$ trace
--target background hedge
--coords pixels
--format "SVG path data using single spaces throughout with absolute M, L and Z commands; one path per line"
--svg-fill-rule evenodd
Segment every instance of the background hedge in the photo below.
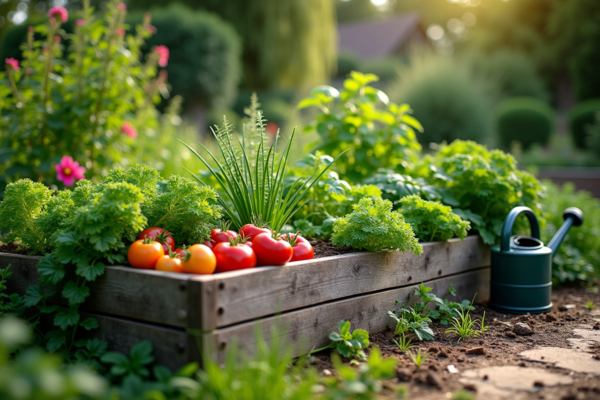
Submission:
M 587 147 L 586 138 L 588 135 L 588 127 L 595 123 L 595 114 L 600 111 L 600 99 L 594 99 L 579 103 L 571 109 L 568 116 L 569 120 L 569 128 L 575 144 L 579 148 L 584 149 Z
M 520 142 L 524 149 L 529 148 L 532 144 L 537 143 L 543 145 L 547 144 L 553 131 L 554 121 L 554 113 L 547 103 L 541 100 L 530 97 L 514 97 L 506 100 L 499 104 L 496 110 L 496 130 L 501 144 L 506 148 L 510 147 L 511 142 L 516 141 Z

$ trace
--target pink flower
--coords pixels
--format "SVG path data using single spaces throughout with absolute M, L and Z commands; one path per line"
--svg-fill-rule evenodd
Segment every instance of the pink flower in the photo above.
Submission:
M 161 67 L 166 67 L 168 63 L 169 57 L 169 49 L 164 45 L 157 45 L 159 46 L 155 46 L 154 50 L 158 55 L 159 53 L 159 58 L 158 65 Z
M 76 21 L 76 25 L 79 26 L 84 26 L 85 24 L 85 20 L 81 19 L 77 19 Z
M 29 32 L 34 32 L 34 28 L 35 30 L 34 26 L 29 26 L 28 28 Z
M 124 36 L 125 34 L 125 30 L 122 28 L 118 28 L 117 27 L 116 32 L 119 36 Z
M 122 11 L 126 11 L 127 8 L 126 5 L 127 4 L 121 3 L 118 4 L 118 9 Z
M 59 44 L 61 39 L 61 36 L 59 35 L 55 35 L 54 40 L 55 44 Z
M 56 7 L 52 7 L 49 11 L 49 15 L 51 19 L 51 22 L 53 22 L 56 15 L 58 15 L 63 23 L 67 21 L 68 19 L 68 12 L 64 7 L 60 7 L 58 6 Z
M 79 162 L 73 161 L 72 157 L 68 156 L 63 156 L 59 164 L 54 165 L 57 172 L 57 179 L 63 182 L 67 186 L 72 186 L 76 178 L 78 180 L 85 178 L 84 173 L 87 169 L 81 166 L 77 163 Z
M 135 128 L 130 124 L 127 122 L 123 122 L 122 127 L 122 131 L 126 134 L 131 138 L 136 138 L 137 134 L 137 132 Z
M 29 69 L 28 67 L 26 71 L 28 75 L 32 74 L 34 72 L 33 68 L 29 67 Z
M 272 122 L 268 122 L 266 128 L 266 133 L 272 135 L 276 135 L 279 129 L 278 125 Z
M 20 70 L 19 61 L 13 58 L 6 58 L 5 61 L 6 64 L 11 66 L 13 70 L 17 71 Z
M 146 25 L 146 29 L 152 34 L 156 34 L 157 30 L 157 28 L 155 26 L 151 25 L 147 24 L 149 25 Z

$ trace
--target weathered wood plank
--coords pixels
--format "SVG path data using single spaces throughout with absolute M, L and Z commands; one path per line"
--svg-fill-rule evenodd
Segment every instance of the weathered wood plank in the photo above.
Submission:
M 266 318 L 213 331 L 203 335 L 204 346 L 212 347 L 219 362 L 223 361 L 227 349 L 233 341 L 245 352 L 251 354 L 256 345 L 255 330 L 257 324 L 262 327 L 264 339 L 270 341 L 273 326 L 287 327 L 286 337 L 293 343 L 302 345 L 295 353 L 300 354 L 310 349 L 323 347 L 329 343 L 328 334 L 337 330 L 339 320 L 351 320 L 353 329 L 362 328 L 372 333 L 384 330 L 389 326 L 393 326 L 393 320 L 387 315 L 387 311 L 396 309 L 395 300 L 404 300 L 413 293 L 414 285 L 405 287 L 392 289 L 330 302 L 316 306 L 281 314 L 280 316 Z M 435 293 L 441 295 L 447 292 L 451 283 L 455 287 L 459 295 L 457 300 L 470 299 L 477 293 L 477 301 L 487 300 L 489 296 L 489 288 L 490 268 L 482 268 L 476 270 L 436 279 L 426 282 L 426 285 L 432 287 Z
M 483 243 L 479 237 L 471 236 L 462 241 L 455 239 L 445 242 L 424 243 L 422 256 L 394 251 L 384 251 L 373 253 L 356 253 L 301 262 L 290 263 L 283 267 L 272 267 L 240 271 L 199 278 L 203 285 L 216 281 L 216 289 L 213 283 L 210 289 L 214 300 L 209 300 L 210 295 L 205 292 L 204 300 L 216 305 L 202 311 L 213 315 L 203 315 L 202 331 L 210 330 L 257 318 L 346 297 L 409 285 L 415 283 L 487 266 L 490 262 L 489 247 Z
M 150 340 L 153 344 L 156 363 L 167 367 L 174 371 L 191 362 L 200 362 L 199 344 L 194 335 L 183 330 L 167 328 L 154 325 L 136 322 L 124 319 L 104 316 L 92 313 L 83 313 L 83 317 L 95 317 L 99 323 L 99 328 L 83 334 L 81 338 L 96 338 L 107 341 L 109 351 L 118 351 L 129 356 L 131 348 L 141 340 Z

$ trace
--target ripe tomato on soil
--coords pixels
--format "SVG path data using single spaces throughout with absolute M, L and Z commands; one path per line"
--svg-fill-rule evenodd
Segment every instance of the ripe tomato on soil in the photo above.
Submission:
M 156 264 L 155 269 L 160 271 L 175 272 L 179 272 L 179 273 L 183 272 L 182 264 L 182 260 L 177 253 L 173 252 L 172 251 L 171 255 L 165 255 L 159 258 Z
M 216 258 L 212 250 L 203 244 L 194 244 L 186 250 L 186 255 L 183 260 L 182 263 L 183 272 L 194 274 L 212 274 L 216 268 Z
M 213 248 L 219 243 L 226 242 L 228 243 L 230 238 L 236 239 L 238 235 L 235 231 L 227 229 L 229 224 L 225 224 L 220 228 L 216 228 L 211 231 L 211 240 L 213 244 Z
M 314 259 L 314 250 L 312 246 L 308 240 L 299 235 L 294 234 L 290 233 L 283 236 L 284 239 L 292 244 L 293 254 L 291 261 L 298 261 L 305 260 Z
M 162 228 L 158 227 L 153 227 L 145 229 L 136 239 L 141 240 L 147 237 L 157 242 L 161 243 L 165 254 L 169 254 L 169 250 L 174 251 L 176 247 L 174 238 L 172 234 Z
M 283 265 L 290 261 L 293 255 L 292 247 L 289 242 L 285 241 L 277 234 L 273 237 L 270 231 L 269 233 L 261 233 L 254 238 L 252 248 L 256 255 L 257 259 L 257 264 L 262 266 L 271 265 Z
M 253 224 L 247 224 L 243 226 L 242 226 L 240 230 L 240 235 L 244 234 L 243 235 L 244 237 L 249 238 L 249 241 L 253 241 L 256 236 L 262 233 L 266 233 L 271 234 L 271 231 L 267 228 L 262 228 L 258 227 Z
M 218 243 L 213 250 L 217 261 L 217 266 L 215 272 L 224 272 L 250 268 L 256 267 L 257 259 L 253 249 L 245 244 L 239 243 Z
M 164 256 L 164 250 L 160 243 L 148 238 L 149 239 L 139 240 L 135 241 L 129 248 L 127 257 L 130 264 L 134 267 L 142 269 L 154 269 L 157 262 L 160 257 Z

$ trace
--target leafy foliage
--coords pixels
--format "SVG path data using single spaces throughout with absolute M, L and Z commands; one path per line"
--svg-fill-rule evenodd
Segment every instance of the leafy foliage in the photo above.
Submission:
M 424 340 L 434 340 L 434 333 L 428 325 L 433 321 L 427 316 L 417 312 L 412 308 L 408 308 L 402 308 L 398 314 L 397 314 L 392 311 L 388 311 L 388 315 L 396 322 L 394 335 L 404 336 L 405 333 L 409 331 L 413 331 L 421 341 Z
M 23 301 L 25 306 L 36 308 L 30 319 L 36 327 L 44 313 L 53 315 L 54 325 L 58 328 L 43 335 L 47 350 L 54 352 L 64 348 L 82 347 L 78 355 L 92 354 L 98 351 L 73 342 L 78 328 L 89 330 L 97 328 L 99 323 L 93 318 L 82 320 L 78 311 L 79 307 L 89 295 L 87 284 L 102 275 L 107 264 L 124 263 L 127 247 L 150 222 L 170 230 L 177 238 L 180 244 L 202 242 L 208 238 L 212 227 L 211 221 L 221 216 L 217 206 L 209 204 L 216 196 L 213 190 L 199 185 L 187 178 L 173 176 L 162 185 L 158 184 L 159 173 L 151 167 L 138 165 L 126 170 L 119 168 L 112 170 L 101 183 L 94 184 L 86 180 L 78 181 L 74 190 L 55 193 L 23 179 L 8 185 L 5 198 L 0 207 L 6 207 L 4 212 L 9 212 L 13 204 L 23 203 L 27 199 L 33 200 L 41 198 L 34 204 L 39 213 L 17 213 L 6 226 L 13 234 L 24 226 L 34 226 L 38 235 L 21 235 L 22 245 L 41 254 L 39 242 L 47 252 L 38 264 L 39 283 L 28 288 Z M 58 284 L 62 285 L 61 296 L 68 301 L 66 307 L 47 304 L 47 300 L 56 293 Z
M 333 332 L 328 336 L 333 342 L 331 346 L 335 348 L 339 354 L 347 358 L 358 358 L 362 360 L 367 360 L 364 351 L 370 344 L 369 338 L 369 334 L 366 330 L 360 329 L 356 329 L 351 332 L 351 323 L 348 321 L 339 321 L 339 329 L 340 333 Z
M 347 151 L 337 164 L 341 177 L 358 183 L 381 168 L 410 168 L 420 148 L 414 130 L 422 131 L 421 124 L 412 116 L 410 106 L 406 104 L 398 105 L 389 101 L 387 95 L 380 90 L 374 88 L 369 84 L 379 79 L 373 74 L 363 74 L 353 71 L 344 83 L 344 90 L 340 93 L 337 89 L 327 86 L 319 86 L 312 90 L 311 95 L 299 103 L 298 108 L 303 108 L 316 106 L 321 111 L 316 116 L 314 122 L 306 127 L 306 130 L 315 130 L 320 136 L 319 142 L 313 147 L 313 151 L 320 150 L 335 157 Z
M 395 367 L 397 360 L 393 358 L 382 358 L 379 348 L 373 348 L 370 353 L 367 361 L 363 363 L 359 363 L 358 368 L 353 368 L 342 364 L 336 354 L 332 357 L 332 361 L 337 371 L 337 377 L 332 377 L 326 380 L 325 384 L 328 389 L 323 399 L 331 400 L 354 399 L 371 399 L 376 398 L 383 388 L 380 380 L 395 377 Z
M 406 222 L 409 223 L 415 232 L 415 236 L 422 241 L 435 241 L 446 240 L 457 237 L 464 239 L 470 226 L 469 222 L 462 219 L 452 211 L 451 207 L 443 205 L 437 202 L 424 200 L 417 195 L 412 195 L 402 198 L 400 201 L 401 206 L 400 212 L 404 217 Z
M 0 270 L 0 318 L 5 313 L 20 313 L 23 308 L 23 304 L 24 300 L 23 297 L 15 293 L 9 295 L 6 293 L 7 287 L 7 280 L 13 273 L 9 271 L 11 266 L 10 264 L 5 268 Z
M 551 107 L 545 102 L 538 99 L 527 97 L 517 97 L 508 99 L 499 104 L 496 109 L 496 129 L 504 148 L 509 148 L 514 141 L 521 143 L 523 149 L 528 149 L 534 144 L 547 145 L 553 132 L 555 116 Z
M 353 206 L 353 212 L 347 216 L 335 220 L 332 238 L 332 243 L 336 246 L 351 246 L 357 249 L 365 249 L 369 251 L 374 251 L 386 249 L 405 251 L 409 249 L 418 256 L 422 253 L 422 248 L 418 243 L 409 224 L 405 222 L 400 213 L 392 210 L 392 204 L 388 200 L 364 198 Z
M 150 19 L 145 19 L 143 25 L 137 26 L 133 34 L 123 36 L 125 10 L 118 7 L 119 0 L 111 0 L 103 19 L 96 20 L 88 1 L 83 1 L 83 24 L 76 26 L 74 33 L 67 33 L 61 25 L 60 19 L 55 19 L 28 32 L 27 41 L 22 46 L 23 59 L 20 70 L 7 69 L 6 73 L 0 71 L 0 130 L 3 134 L 0 140 L 0 193 L 6 184 L 24 177 L 50 184 L 58 184 L 54 165 L 66 154 L 88 167 L 87 176 L 91 178 L 101 173 L 103 169 L 121 161 L 136 141 L 121 132 L 125 121 L 140 130 L 157 125 L 155 103 L 160 102 L 160 91 L 165 92 L 165 77 L 158 76 L 158 54 L 154 52 L 144 61 L 140 49 L 150 34 Z M 34 34 L 43 36 L 40 41 Z
M 414 346 L 410 344 L 412 343 L 412 339 L 410 339 L 406 338 L 405 334 L 401 333 L 399 338 L 399 342 L 394 339 L 392 339 L 396 345 L 397 345 L 400 351 L 405 352 L 409 350 Z
M 553 259 L 553 269 L 552 273 L 553 283 L 558 284 L 578 281 L 587 282 L 595 276 L 600 276 L 600 201 L 592 196 L 589 192 L 576 190 L 572 184 L 568 183 L 562 186 L 558 186 L 549 181 L 544 181 L 547 191 L 547 195 L 542 201 L 544 209 L 544 216 L 547 221 L 546 227 L 542 231 L 542 240 L 547 244 L 564 222 L 562 216 L 565 209 L 574 206 L 580 208 L 584 215 L 584 223 L 578 227 L 572 227 Z
M 150 372 L 147 367 L 154 362 L 153 351 L 153 347 L 151 341 L 141 341 L 132 347 L 129 358 L 124 354 L 117 352 L 107 352 L 100 357 L 101 362 L 111 365 L 110 372 L 111 376 L 136 376 L 146 378 L 150 376 Z
M 411 351 L 408 352 L 408 355 L 415 365 L 417 369 L 419 369 L 423 363 L 428 357 L 430 353 L 423 353 L 422 354 L 421 349 L 420 347 L 416 353 Z
M 477 319 L 475 321 L 471 318 L 469 310 L 462 310 L 462 308 L 459 312 L 459 317 L 453 317 L 452 323 L 452 327 L 447 329 L 444 334 L 452 333 L 459 337 L 459 341 L 467 338 L 471 336 L 480 336 L 483 331 L 483 322 Z M 474 329 L 477 323 L 479 324 L 481 330 Z
M 248 137 L 244 128 L 241 142 L 234 136 L 232 127 L 225 117 L 222 126 L 213 130 L 222 158 L 221 162 L 203 145 L 198 143 L 217 165 L 216 170 L 200 155 L 188 145 L 184 143 L 202 162 L 209 170 L 222 189 L 222 196 L 217 199 L 236 230 L 247 224 L 259 219 L 265 222 L 275 231 L 280 231 L 283 226 L 302 206 L 301 202 L 312 186 L 316 184 L 330 167 L 331 163 L 321 170 L 317 170 L 306 179 L 298 179 L 289 188 L 284 196 L 284 192 L 287 173 L 287 163 L 294 136 L 294 132 L 280 155 L 276 156 L 279 134 L 276 135 L 273 145 L 269 147 L 266 132 L 266 122 L 260 110 L 256 109 L 251 123 L 248 127 Z M 199 183 L 206 185 L 199 176 L 192 174 Z
M 533 175 L 517 169 L 515 159 L 510 155 L 498 150 L 489 151 L 483 146 L 471 141 L 456 140 L 451 144 L 440 147 L 436 155 L 430 178 L 432 183 L 448 189 L 457 202 L 454 212 L 462 218 L 470 221 L 473 228 L 478 231 L 486 244 L 494 244 L 499 238 L 504 220 L 509 211 L 516 206 L 524 205 L 536 210 L 541 210 L 542 205 L 540 201 L 543 196 L 543 188 Z

